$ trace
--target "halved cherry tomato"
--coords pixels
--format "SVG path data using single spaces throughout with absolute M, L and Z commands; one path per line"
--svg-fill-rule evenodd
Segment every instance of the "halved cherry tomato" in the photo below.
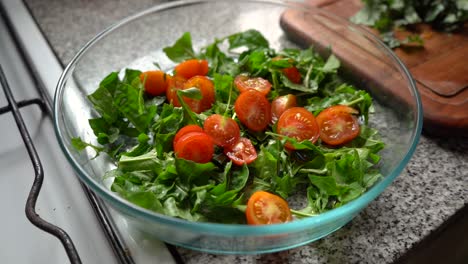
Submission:
M 320 137 L 323 142 L 327 144 L 335 146 L 344 144 L 352 140 L 359 135 L 360 131 L 360 127 L 357 118 L 352 114 L 358 114 L 357 110 L 348 106 L 340 105 L 336 105 L 328 108 L 319 113 L 317 117 L 317 122 L 320 128 Z
M 200 113 L 207 110 L 211 108 L 212 105 L 215 101 L 215 92 L 213 82 L 205 76 L 195 76 L 185 81 L 183 90 L 194 87 L 198 88 L 201 92 L 202 96 L 201 100 L 192 99 L 188 98 L 184 98 L 184 100 L 193 112 Z
M 204 123 L 204 131 L 213 138 L 215 144 L 222 147 L 230 146 L 234 144 L 239 140 L 240 136 L 240 130 L 238 124 L 231 118 L 227 117 L 217 114 L 213 114 L 206 119 Z
M 301 75 L 299 71 L 296 67 L 292 66 L 293 67 L 290 67 L 282 69 L 282 71 L 288 79 L 292 82 L 297 84 L 301 83 Z
M 176 107 L 180 107 L 181 105 L 178 99 L 177 94 L 177 90 L 182 90 L 187 79 L 181 76 L 175 76 L 170 79 L 167 90 L 166 91 L 166 99 Z
M 204 76 L 208 73 L 209 70 L 208 65 L 208 60 L 203 60 L 191 59 L 183 62 L 182 62 L 175 67 L 174 72 L 175 70 L 175 75 L 185 77 L 183 78 L 189 79 L 197 75 L 201 75 Z
M 204 131 L 201 126 L 195 125 L 187 125 L 180 129 L 176 134 L 173 140 L 173 146 L 175 150 L 175 146 L 179 139 L 183 137 L 185 135 L 192 132 L 204 132 Z
M 258 91 L 264 95 L 267 95 L 271 89 L 271 83 L 267 80 L 260 77 L 249 77 L 245 75 L 242 74 L 235 77 L 234 82 L 235 86 L 238 88 L 241 93 L 251 89 L 254 89 Z
M 294 108 L 287 109 L 280 117 L 277 124 L 277 133 L 281 135 L 287 136 L 295 139 L 300 142 L 301 141 L 308 140 L 314 143 L 318 139 L 320 132 L 319 127 L 313 114 L 308 111 L 302 107 L 292 107 Z M 289 149 L 295 149 L 289 141 L 284 146 Z
M 282 70 L 283 74 L 292 82 L 297 84 L 301 83 L 301 75 L 298 69 L 294 66 L 289 66 L 291 67 L 283 68 Z M 274 61 L 285 59 L 281 56 L 277 56 L 271 59 Z M 294 60 L 290 58 L 286 60 L 291 64 L 294 63 Z
M 268 125 L 271 120 L 271 107 L 269 102 L 264 95 L 256 90 L 248 90 L 240 94 L 235 103 L 235 111 L 240 121 L 248 128 L 254 131 L 259 132 L 264 130 Z
M 256 191 L 249 199 L 247 205 L 246 211 L 246 215 L 247 223 L 250 225 L 278 224 L 287 222 L 292 221 L 292 216 L 287 202 L 282 198 L 276 195 L 263 191 Z
M 297 103 L 296 96 L 292 94 L 286 94 L 288 95 L 280 96 L 278 97 L 273 100 L 271 104 L 272 106 L 272 111 L 271 109 L 272 115 L 272 124 L 276 123 L 277 121 L 284 111 L 290 108 L 298 106 L 297 105 Z
M 210 161 L 214 153 L 214 142 L 210 136 L 203 132 L 190 132 L 179 139 L 175 144 L 174 151 L 177 157 L 193 161 L 199 163 L 206 163 Z
M 140 80 L 144 83 L 145 91 L 149 94 L 153 96 L 163 95 L 166 91 L 170 81 L 171 80 L 171 76 L 159 70 L 155 70 L 153 71 L 147 71 L 140 74 Z
M 255 149 L 251 142 L 248 138 L 241 137 L 234 145 L 226 147 L 224 150 L 225 155 L 226 155 L 232 160 L 234 164 L 238 165 L 249 164 L 254 161 L 257 157 L 257 154 Z

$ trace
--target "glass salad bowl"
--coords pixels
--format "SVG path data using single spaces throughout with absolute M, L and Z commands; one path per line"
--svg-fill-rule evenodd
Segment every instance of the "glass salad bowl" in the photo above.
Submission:
M 81 180 L 109 205 L 118 211 L 136 228 L 168 243 L 206 252 L 240 254 L 273 252 L 300 246 L 324 237 L 345 225 L 380 194 L 402 171 L 412 156 L 420 136 L 422 124 L 422 112 L 421 103 L 415 84 L 406 68 L 390 49 L 367 30 L 319 9 L 294 2 L 282 1 L 178 1 L 159 5 L 127 18 L 110 27 L 96 36 L 80 50 L 65 69 L 58 83 L 54 105 L 55 131 L 63 151 Z M 72 139 L 78 137 L 87 142 L 97 142 L 87 120 L 96 117 L 96 112 L 86 96 L 98 88 L 101 80 L 111 72 L 129 68 L 144 70 L 155 69 L 155 61 L 164 71 L 170 71 L 176 65 L 163 53 L 163 48 L 172 45 L 185 32 L 190 32 L 195 51 L 216 39 L 252 28 L 262 33 L 274 49 L 306 47 L 311 46 L 326 57 L 332 51 L 341 61 L 340 76 L 356 86 L 366 90 L 372 95 L 374 101 L 373 112 L 369 117 L 369 124 L 378 129 L 385 144 L 378 167 L 383 177 L 361 196 L 339 207 L 312 217 L 302 218 L 288 223 L 256 226 L 188 221 L 156 213 L 129 202 L 110 190 L 113 178 L 102 176 L 114 165 L 106 155 L 95 157 L 95 152 L 89 148 L 78 152 L 72 145 Z

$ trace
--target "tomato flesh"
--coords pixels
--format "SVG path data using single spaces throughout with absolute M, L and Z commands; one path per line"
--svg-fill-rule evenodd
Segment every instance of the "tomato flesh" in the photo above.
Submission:
M 247 205 L 246 211 L 246 215 L 247 223 L 250 225 L 278 224 L 287 222 L 292 221 L 292 216 L 287 202 L 282 198 L 276 195 L 263 191 L 256 191 L 249 199 Z
M 247 90 L 239 95 L 234 105 L 235 111 L 241 123 L 251 130 L 258 132 L 265 130 L 271 120 L 271 107 L 269 102 L 263 94 L 255 90 Z
M 188 98 L 184 98 L 184 100 L 193 112 L 200 113 L 207 110 L 211 108 L 212 105 L 215 101 L 215 92 L 213 82 L 205 76 L 199 76 L 197 75 L 187 80 L 184 84 L 184 89 L 194 88 L 193 87 L 197 88 L 201 91 L 202 97 L 200 100 Z
M 180 158 L 193 161 L 199 163 L 206 163 L 210 161 L 214 153 L 214 143 L 210 136 L 203 132 L 190 132 L 179 139 L 175 144 L 174 151 L 177 157 Z
M 360 132 L 360 128 L 359 123 L 356 116 L 352 115 L 359 112 L 355 109 L 347 106 L 341 105 L 337 105 L 328 108 L 319 113 L 317 117 L 317 122 L 320 128 L 320 139 L 325 143 L 329 145 L 336 146 L 344 144 L 349 142 L 358 136 Z
M 224 151 L 225 155 L 229 157 L 232 161 L 234 164 L 238 165 L 249 164 L 254 161 L 257 157 L 257 154 L 255 149 L 251 142 L 248 138 L 241 137 L 234 145 L 225 148 Z
M 299 71 L 296 67 L 292 66 L 293 67 L 290 67 L 282 69 L 283 74 L 292 82 L 298 84 L 302 83 L 301 82 L 301 75 Z
M 196 125 L 187 125 L 180 129 L 176 134 L 173 140 L 173 145 L 174 149 L 177 142 L 185 135 L 192 132 L 204 132 L 202 128 L 200 126 Z
M 207 75 L 208 71 L 209 71 L 208 62 L 207 60 L 203 60 L 192 59 L 182 62 L 175 67 L 174 72 L 175 70 L 175 75 L 185 77 L 183 78 L 189 79 L 195 76 L 199 75 L 203 76 Z
M 278 134 L 293 138 L 300 142 L 300 141 L 309 140 L 314 144 L 319 137 L 320 132 L 319 127 L 313 114 L 308 111 L 302 107 L 294 107 L 284 111 L 284 112 L 280 117 L 277 124 L 277 132 Z M 285 147 L 289 149 L 294 149 L 293 145 L 289 142 L 286 142 Z
M 206 119 L 204 123 L 204 131 L 213 138 L 215 144 L 222 147 L 230 146 L 234 144 L 239 140 L 240 136 L 240 130 L 238 124 L 231 118 L 227 117 L 217 114 L 213 114 Z
M 234 83 L 241 93 L 245 92 L 245 91 L 253 89 L 258 91 L 264 95 L 267 95 L 271 89 L 271 83 L 267 80 L 260 77 L 249 77 L 246 75 L 242 75 L 242 74 L 235 77 Z
M 272 108 L 271 112 L 272 114 L 272 124 L 276 123 L 281 115 L 285 112 L 284 111 L 290 108 L 298 106 L 297 105 L 297 100 L 295 95 L 291 94 L 287 94 L 287 95 L 277 97 L 277 98 L 273 100 L 271 104 Z
M 181 76 L 175 76 L 170 79 L 166 92 L 166 97 L 168 101 L 176 107 L 180 107 L 181 105 L 178 99 L 177 94 L 177 90 L 182 90 L 187 79 Z
M 163 95 L 166 91 L 171 79 L 171 76 L 159 70 L 154 70 L 156 71 L 147 71 L 140 74 L 140 79 L 144 84 L 145 92 L 153 96 Z

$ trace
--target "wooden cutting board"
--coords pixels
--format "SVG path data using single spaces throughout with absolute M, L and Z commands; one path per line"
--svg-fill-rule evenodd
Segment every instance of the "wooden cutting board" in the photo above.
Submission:
M 433 31 L 429 26 L 422 24 L 415 27 L 416 31 L 420 33 L 424 40 L 424 47 L 408 49 L 398 48 L 393 50 L 408 68 L 416 82 L 422 101 L 424 113 L 424 131 L 431 134 L 444 135 L 457 135 L 468 136 L 468 23 L 465 23 L 464 28 L 456 33 L 446 33 Z M 301 41 L 307 44 L 321 45 L 321 37 L 325 35 L 329 44 L 331 39 L 335 39 L 334 45 L 339 45 L 338 49 L 333 48 L 334 52 L 338 51 L 337 55 L 349 67 L 357 68 L 376 82 L 381 84 L 390 93 L 402 97 L 409 97 L 403 94 L 388 83 L 384 84 L 378 70 L 382 62 L 376 60 L 372 62 L 367 61 L 363 64 L 355 63 L 360 61 L 359 52 L 368 52 L 372 53 L 373 47 L 363 47 L 364 44 L 357 42 L 346 35 L 346 30 L 342 30 L 338 27 L 334 28 L 316 26 L 321 22 L 313 23 L 304 17 L 304 13 L 296 10 L 287 10 L 281 18 L 281 24 L 286 33 L 297 41 Z M 306 3 L 323 9 L 348 19 L 362 8 L 361 0 L 307 0 Z M 399 31 L 395 33 L 397 37 L 404 37 L 409 32 Z

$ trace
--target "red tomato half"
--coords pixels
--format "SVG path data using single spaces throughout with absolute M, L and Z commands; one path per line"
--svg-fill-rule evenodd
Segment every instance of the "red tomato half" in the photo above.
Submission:
M 266 98 L 263 94 L 255 90 L 249 90 L 240 94 L 235 103 L 235 111 L 240 121 L 248 128 L 253 131 L 259 132 L 265 130 L 271 120 L 271 108 L 270 104 Z
M 238 124 L 231 118 L 227 117 L 217 114 L 213 114 L 206 119 L 204 123 L 204 131 L 213 138 L 215 144 L 223 147 L 230 146 L 234 144 L 239 140 L 240 136 L 240 130 Z
M 344 144 L 352 140 L 359 135 L 360 131 L 360 127 L 357 118 L 352 114 L 358 114 L 358 111 L 355 109 L 347 106 L 341 105 L 336 105 L 328 108 L 319 113 L 317 117 L 317 122 L 320 129 L 320 137 L 323 142 L 327 144 L 335 146 Z
M 187 79 L 181 76 L 175 76 L 170 79 L 170 80 L 168 84 L 168 87 L 166 91 L 166 97 L 170 104 L 171 103 L 176 107 L 180 107 L 181 105 L 177 97 L 177 90 L 182 90 Z
M 276 195 L 263 191 L 256 191 L 249 199 L 247 205 L 246 211 L 246 215 L 247 223 L 250 225 L 278 224 L 287 222 L 292 221 L 292 216 L 287 202 L 282 198 Z
M 210 136 L 203 132 L 190 132 L 179 139 L 175 144 L 174 151 L 177 157 L 180 158 L 193 161 L 199 163 L 206 163 L 210 161 L 214 153 L 214 143 Z
M 280 117 L 277 124 L 277 133 L 286 136 L 296 139 L 298 141 L 308 140 L 314 143 L 318 139 L 319 135 L 319 127 L 313 114 L 308 111 L 302 107 L 292 107 L 294 108 L 287 109 Z M 289 149 L 295 149 L 289 141 L 284 146 Z
M 270 123 L 274 124 L 284 112 L 284 111 L 290 108 L 298 106 L 297 105 L 297 103 L 296 96 L 292 94 L 288 94 L 286 95 L 277 97 L 277 98 L 272 101 L 272 122 Z
M 257 157 L 257 154 L 255 149 L 251 142 L 248 138 L 241 137 L 234 145 L 227 147 L 224 149 L 224 153 L 232 160 L 234 164 L 238 165 L 249 164 L 254 161 Z
M 201 100 L 192 99 L 188 98 L 184 98 L 184 100 L 193 112 L 200 113 L 207 110 L 211 108 L 212 105 L 215 101 L 215 92 L 213 82 L 205 76 L 195 76 L 187 80 L 184 84 L 184 90 L 194 87 L 198 88 L 201 92 L 202 96 Z
M 267 95 L 271 89 L 271 83 L 267 80 L 260 77 L 249 77 L 246 75 L 239 75 L 235 77 L 234 83 L 241 93 L 251 89 L 254 89 L 258 91 L 264 95 Z
M 147 71 L 140 74 L 140 80 L 144 83 L 145 91 L 149 94 L 153 96 L 156 96 L 161 95 L 165 93 L 172 77 L 164 72 L 159 70 L 154 70 L 156 71 Z
M 174 150 L 176 144 L 179 140 L 181 138 L 185 135 L 192 132 L 204 132 L 202 128 L 200 126 L 196 125 L 187 125 L 180 129 L 176 134 L 173 140 L 173 144 Z
M 292 66 L 293 67 L 290 67 L 282 69 L 282 71 L 288 79 L 292 82 L 297 84 L 301 83 L 301 75 L 299 71 L 296 67 Z
M 208 65 L 208 61 L 204 60 L 191 59 L 183 62 L 177 65 L 174 70 L 175 71 L 175 75 L 185 77 L 183 78 L 189 79 L 197 75 L 200 75 L 205 76 L 208 72 L 209 70 Z

